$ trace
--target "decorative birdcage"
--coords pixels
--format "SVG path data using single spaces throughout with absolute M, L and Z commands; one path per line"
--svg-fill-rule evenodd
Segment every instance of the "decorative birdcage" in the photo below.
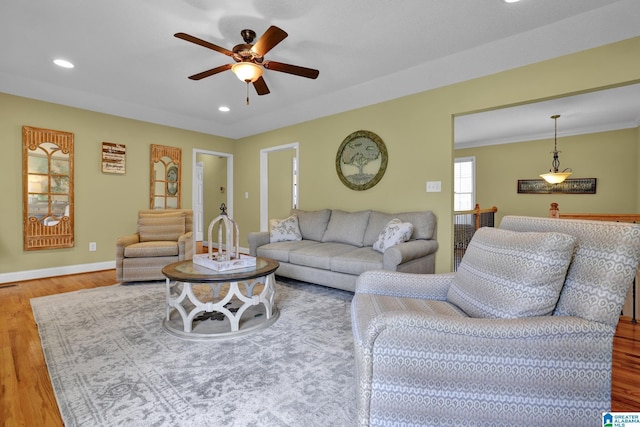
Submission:
M 193 263 L 218 271 L 230 270 L 254 266 L 256 265 L 256 261 L 255 257 L 240 254 L 238 245 L 239 241 L 239 228 L 236 222 L 227 215 L 226 206 L 223 202 L 220 208 L 221 214 L 212 221 L 208 228 L 208 254 L 196 254 L 193 258 Z M 213 231 L 216 225 L 218 225 L 218 231 L 217 252 L 213 253 L 213 241 L 212 237 Z

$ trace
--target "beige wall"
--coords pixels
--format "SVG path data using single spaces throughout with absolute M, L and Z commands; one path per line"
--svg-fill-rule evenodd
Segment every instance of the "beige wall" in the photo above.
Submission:
M 150 174 L 150 144 L 182 147 L 182 207 L 191 208 L 192 168 L 192 152 L 194 148 L 231 152 L 234 143 L 228 139 L 58 105 L 0 93 L 0 140 L 7 159 L 4 166 L 7 179 L 2 203 L 4 212 L 0 226 L 0 273 L 111 261 L 115 260 L 115 241 L 118 236 L 135 232 L 137 211 L 149 208 Z M 23 252 L 22 227 L 22 125 L 74 132 L 75 142 L 75 248 Z M 126 148 L 126 175 L 105 174 L 101 173 L 101 145 L 103 141 L 124 144 Z M 88 252 L 89 242 L 97 242 L 97 252 Z
M 498 206 L 497 224 L 504 215 L 517 215 L 548 216 L 551 202 L 557 202 L 562 213 L 636 213 L 638 204 L 638 128 L 559 138 L 558 143 L 560 154 L 561 168 L 570 167 L 573 171 L 571 178 L 597 178 L 597 192 L 593 195 L 561 194 L 517 194 L 517 179 L 536 179 L 540 173 L 546 172 L 551 167 L 553 140 L 542 140 L 464 149 L 455 151 L 455 157 L 476 156 L 477 202 L 483 208 Z
M 286 218 L 290 213 L 292 205 L 292 190 L 293 160 L 296 152 L 294 148 L 270 152 L 268 155 L 268 190 L 269 194 L 268 207 L 268 218 Z
M 453 115 L 472 112 L 640 80 L 640 37 L 528 66 L 268 132 L 236 141 L 0 94 L 0 136 L 10 158 L 7 175 L 16 179 L 21 176 L 20 126 L 27 125 L 75 132 L 76 139 L 76 248 L 26 253 L 22 251 L 21 186 L 9 186 L 5 195 L 6 213 L 0 225 L 0 273 L 33 269 L 114 260 L 113 247 L 116 236 L 135 229 L 135 211 L 147 207 L 149 187 L 149 143 L 183 147 L 183 207 L 191 207 L 191 157 L 193 148 L 234 153 L 234 216 L 241 227 L 241 245 L 247 246 L 246 237 L 249 231 L 259 230 L 259 149 L 295 142 L 300 143 L 300 205 L 302 209 L 338 208 L 348 210 L 375 209 L 390 212 L 424 209 L 432 209 L 438 218 L 438 239 L 440 246 L 436 259 L 436 272 L 451 270 L 452 210 Z M 386 174 L 374 188 L 362 192 L 351 191 L 339 181 L 335 169 L 335 155 L 340 144 L 347 135 L 358 129 L 372 130 L 384 140 L 390 156 Z M 127 174 L 123 176 L 102 175 L 99 166 L 99 150 L 102 140 L 127 145 Z M 429 180 L 442 180 L 442 193 L 425 193 L 425 183 Z M 87 249 L 89 241 L 98 242 L 98 251 L 89 253 Z M 565 151 L 560 159 L 568 163 L 571 156 Z M 543 158 L 544 169 L 551 161 Z
M 241 159 L 242 174 L 236 174 L 237 195 L 247 191 L 253 196 L 247 199 L 236 197 L 235 215 L 241 226 L 241 240 L 245 240 L 248 230 L 259 230 L 259 171 L 259 149 L 295 142 L 300 143 L 300 205 L 302 209 L 338 208 L 347 210 L 374 209 L 391 212 L 419 209 L 432 209 L 438 218 L 438 239 L 440 247 L 436 257 L 436 272 L 451 271 L 452 209 L 453 115 L 462 114 L 575 93 L 640 80 L 640 37 L 623 42 L 566 56 L 367 107 L 291 126 L 240 140 L 236 149 L 236 158 Z M 335 169 L 335 155 L 340 144 L 347 135 L 360 128 L 376 132 L 387 145 L 389 160 L 388 170 L 378 185 L 367 191 L 358 192 L 347 189 L 338 179 Z M 428 180 L 442 180 L 442 193 L 425 193 L 425 185 Z M 547 149 L 542 152 L 542 170 L 550 166 Z M 562 153 L 562 159 L 570 159 L 569 153 Z M 536 166 L 532 177 L 540 173 Z
M 208 241 L 208 227 L 211 222 L 221 214 L 220 205 L 227 202 L 227 190 L 228 186 L 227 179 L 227 158 L 219 156 L 203 154 L 200 154 L 196 157 L 203 162 L 203 186 L 204 198 L 203 239 Z M 224 193 L 219 189 L 224 186 Z M 217 235 L 212 238 L 217 242 Z

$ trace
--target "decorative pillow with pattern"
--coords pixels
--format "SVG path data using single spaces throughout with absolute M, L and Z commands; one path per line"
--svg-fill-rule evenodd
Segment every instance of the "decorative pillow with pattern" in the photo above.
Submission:
M 402 222 L 399 218 L 395 218 L 388 222 L 383 230 L 378 237 L 377 241 L 373 245 L 373 249 L 379 252 L 384 253 L 388 248 L 409 240 L 413 231 L 413 224 L 406 222 Z
M 557 304 L 573 254 L 577 238 L 567 234 L 555 232 L 517 232 L 489 227 L 484 227 L 477 230 L 471 240 L 447 294 L 447 300 L 460 308 L 472 317 L 495 318 L 512 318 L 550 315 Z
M 298 218 L 296 215 L 292 215 L 284 219 L 273 219 L 269 221 L 270 230 L 269 233 L 271 243 L 285 241 L 295 241 L 302 240 L 302 235 L 299 226 Z

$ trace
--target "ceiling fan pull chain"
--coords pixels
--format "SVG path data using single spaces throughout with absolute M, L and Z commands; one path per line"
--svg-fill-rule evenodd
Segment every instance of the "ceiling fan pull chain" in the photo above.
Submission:
M 250 103 L 249 100 L 249 83 L 248 80 L 246 85 L 247 91 L 246 100 L 246 104 L 248 107 Z

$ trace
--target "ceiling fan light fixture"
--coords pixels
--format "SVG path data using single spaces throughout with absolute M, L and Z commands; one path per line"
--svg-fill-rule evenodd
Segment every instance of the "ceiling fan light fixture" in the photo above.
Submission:
M 256 81 L 261 77 L 263 73 L 263 69 L 255 63 L 249 62 L 240 62 L 232 65 L 231 69 L 236 76 L 242 81 L 247 83 L 251 83 Z

